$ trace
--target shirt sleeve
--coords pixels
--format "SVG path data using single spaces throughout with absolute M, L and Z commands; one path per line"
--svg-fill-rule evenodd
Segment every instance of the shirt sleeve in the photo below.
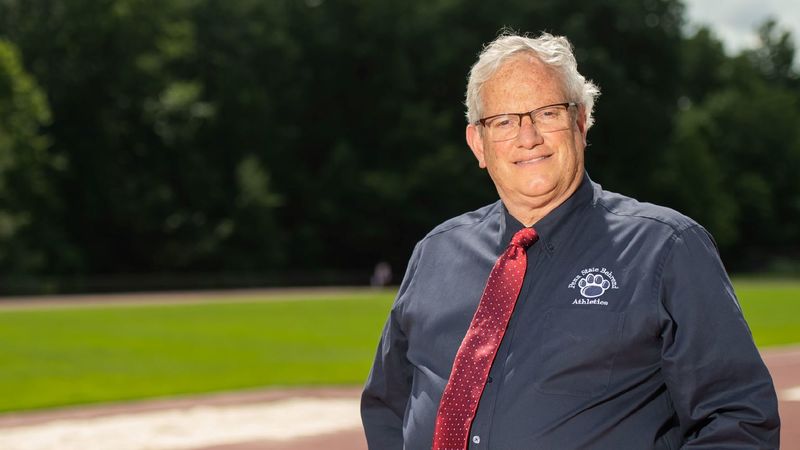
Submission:
M 660 306 L 662 349 L 662 367 L 668 390 L 678 416 L 685 449 L 771 449 L 779 447 L 779 420 L 775 390 L 769 373 L 758 352 L 712 238 L 702 227 L 695 225 L 675 235 L 662 266 L 662 274 L 659 288 L 661 300 Z
M 410 395 L 413 370 L 406 356 L 408 345 L 398 317 L 403 297 L 407 295 L 418 263 L 421 243 L 415 248 L 388 319 L 385 323 L 373 365 L 362 393 L 361 402 L 361 416 L 369 449 L 392 450 L 400 450 L 404 448 L 403 437 L 403 423 L 406 406 Z

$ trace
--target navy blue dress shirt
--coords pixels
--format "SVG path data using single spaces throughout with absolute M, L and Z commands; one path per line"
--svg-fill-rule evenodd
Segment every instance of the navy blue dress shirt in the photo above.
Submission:
M 469 449 L 513 450 L 530 449 L 778 449 L 779 423 L 774 385 L 754 343 L 712 238 L 700 225 L 675 211 L 605 191 L 585 175 L 576 193 L 534 225 L 541 239 L 528 250 L 527 272 L 517 304 L 494 362 L 471 429 Z M 361 413 L 368 443 L 371 450 L 430 449 L 438 405 L 456 354 L 479 301 L 490 270 L 520 225 L 499 202 L 441 223 L 416 245 L 386 325 L 362 396 Z

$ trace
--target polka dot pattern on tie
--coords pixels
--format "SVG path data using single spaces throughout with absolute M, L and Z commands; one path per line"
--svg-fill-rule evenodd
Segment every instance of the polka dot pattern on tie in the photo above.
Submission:
M 433 450 L 465 450 L 468 444 L 470 428 L 491 367 L 514 308 L 527 269 L 527 260 L 526 249 L 538 240 L 538 236 L 533 228 L 523 228 L 514 235 L 509 245 L 496 262 L 490 274 L 482 296 L 469 328 L 460 346 L 455 358 L 449 380 L 444 390 L 438 411 L 434 433 Z

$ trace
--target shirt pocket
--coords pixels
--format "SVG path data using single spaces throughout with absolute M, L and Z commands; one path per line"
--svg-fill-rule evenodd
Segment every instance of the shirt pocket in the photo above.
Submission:
M 534 376 L 534 385 L 537 390 L 546 394 L 556 394 L 589 397 L 602 394 L 608 389 L 615 358 L 619 350 L 624 320 L 624 313 L 592 310 L 574 308 L 576 309 L 551 309 L 545 315 L 541 329 L 540 340 L 541 344 L 538 349 L 538 356 L 535 360 L 538 366 Z

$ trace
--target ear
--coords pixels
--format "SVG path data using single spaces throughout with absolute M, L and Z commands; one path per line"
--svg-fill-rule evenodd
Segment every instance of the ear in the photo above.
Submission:
M 583 144 L 586 147 L 587 143 L 586 113 L 584 105 L 580 105 L 577 109 L 576 125 L 579 132 L 582 138 Z
M 466 128 L 466 141 L 478 161 L 480 168 L 486 168 L 483 136 L 478 128 L 475 124 L 469 123 Z

